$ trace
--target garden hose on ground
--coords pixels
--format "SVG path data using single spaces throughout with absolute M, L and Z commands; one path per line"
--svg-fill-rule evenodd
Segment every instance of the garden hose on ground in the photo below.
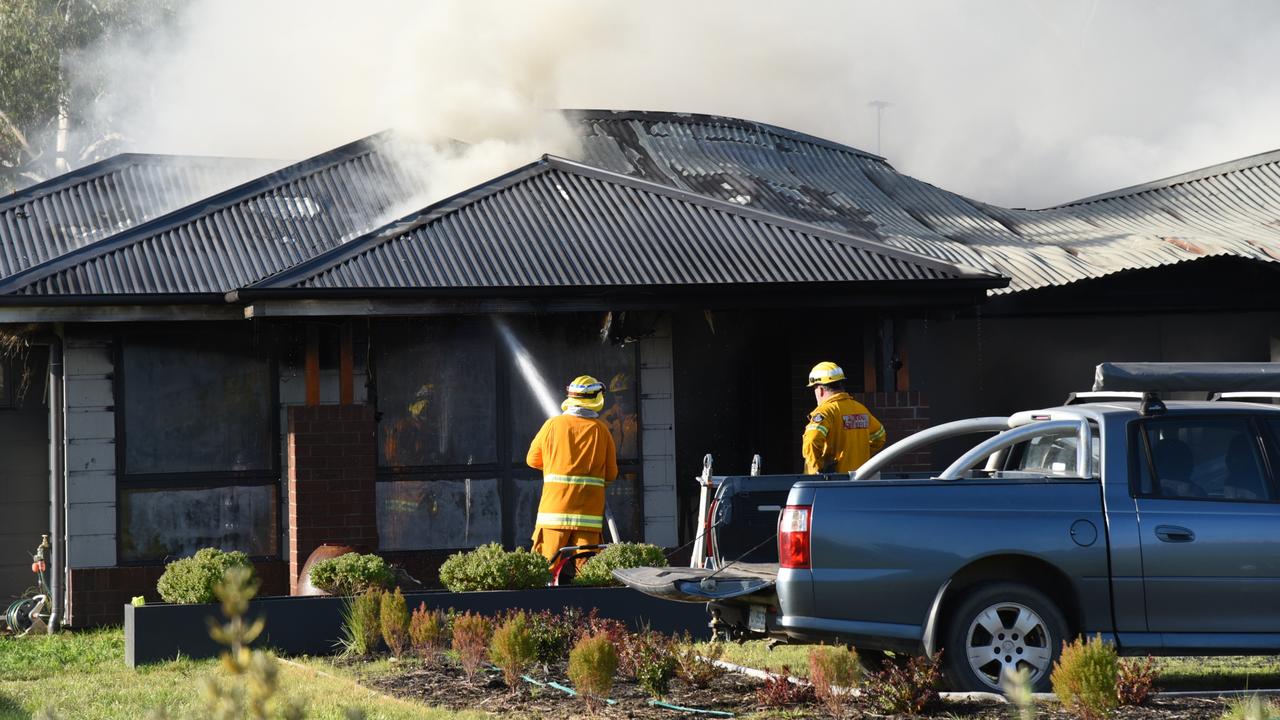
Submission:
M 735 716 L 732 712 L 685 707 L 651 699 L 649 705 L 660 708 L 681 712 L 701 714 L 719 717 L 726 717 L 731 718 Z M 527 675 L 521 675 L 522 680 L 538 687 L 550 687 L 572 696 L 579 695 L 575 690 L 567 686 L 552 681 L 546 682 L 539 681 Z M 616 705 L 618 701 L 606 698 L 605 702 L 610 705 Z

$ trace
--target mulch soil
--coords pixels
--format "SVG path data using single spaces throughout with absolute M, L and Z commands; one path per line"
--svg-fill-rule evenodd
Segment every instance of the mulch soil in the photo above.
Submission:
M 610 697 L 618 702 L 595 715 L 589 713 L 582 699 L 549 687 L 537 687 L 526 683 L 514 693 L 506 687 L 498 670 L 489 669 L 469 683 L 458 666 L 444 659 L 423 663 L 408 662 L 403 672 L 387 675 L 364 683 L 389 694 L 455 710 L 477 710 L 499 715 L 563 720 L 592 717 L 667 720 L 716 717 L 710 715 L 686 713 L 649 705 L 649 695 L 632 679 L 617 677 Z M 665 702 L 686 707 L 733 712 L 738 717 L 755 714 L 776 715 L 790 720 L 832 717 L 826 708 L 810 699 L 784 707 L 772 708 L 761 705 L 756 696 L 762 681 L 726 671 L 704 687 L 692 687 L 675 678 Z M 1155 697 L 1142 707 L 1121 707 L 1113 717 L 1122 720 L 1219 720 L 1228 702 L 1215 698 Z M 926 718 L 980 720 L 1015 720 L 1016 709 L 1003 703 L 975 701 L 942 701 Z M 534 679 L 569 685 L 564 663 L 539 667 L 528 674 Z M 1041 703 L 1037 708 L 1037 717 L 1049 720 L 1075 720 L 1056 703 Z M 844 717 L 861 719 L 889 717 L 859 706 L 855 698 Z

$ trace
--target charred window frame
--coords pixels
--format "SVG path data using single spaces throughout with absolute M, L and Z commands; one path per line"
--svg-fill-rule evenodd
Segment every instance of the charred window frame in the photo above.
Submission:
M 181 329 L 129 327 L 116 334 L 113 344 L 117 487 L 116 535 L 118 565 L 147 565 L 215 545 L 225 550 L 242 550 L 254 560 L 272 560 L 281 558 L 281 449 L 277 417 L 279 405 L 278 366 L 273 343 L 262 336 L 260 325 L 210 323 Z M 143 348 L 192 354 L 195 366 L 184 366 L 174 375 L 187 375 L 186 387 L 196 389 L 195 370 L 209 371 L 197 365 L 206 354 L 218 359 L 211 365 L 237 359 L 256 376 L 259 391 L 251 396 L 263 407 L 259 417 L 211 418 L 209 422 L 243 429 L 261 459 L 236 469 L 234 461 L 197 469 L 147 467 L 129 452 L 142 443 L 133 436 L 142 436 L 136 425 L 130 433 L 131 420 L 143 413 L 152 424 L 168 412 L 191 413 L 197 410 L 189 403 L 161 403 L 130 388 L 154 384 L 131 374 L 132 351 Z M 176 502 L 179 507 L 204 502 L 205 509 L 232 507 L 246 503 L 261 510 L 247 520 L 263 523 L 247 529 L 240 537 L 249 539 L 248 545 L 228 545 L 214 532 L 189 547 L 152 542 L 148 547 L 130 541 L 133 536 L 129 515 L 136 507 L 136 499 L 159 496 L 186 496 Z
M 449 545 L 413 546 L 387 545 L 385 550 L 456 550 L 495 540 L 509 547 L 528 544 L 540 492 L 541 473 L 524 465 L 525 454 L 533 433 L 514 420 L 520 403 L 511 382 L 517 368 L 489 316 L 473 316 L 467 319 L 455 317 L 385 320 L 374 324 L 371 330 L 374 349 L 370 354 L 370 396 L 378 410 L 378 505 L 380 535 L 388 535 L 383 524 L 392 522 L 382 514 L 390 503 L 426 503 L 426 494 L 463 496 L 469 512 L 477 486 L 481 493 L 496 489 L 500 526 L 487 527 L 491 534 L 479 537 L 469 536 Z M 397 464 L 388 464 L 388 435 L 403 418 L 390 404 L 408 400 L 404 378 L 405 361 L 388 357 L 394 353 L 412 353 L 416 343 L 419 349 L 427 347 L 418 337 L 430 323 L 468 323 L 475 335 L 469 340 L 487 353 L 483 373 L 470 377 L 476 387 L 487 388 L 471 396 L 479 403 L 483 394 L 490 416 L 487 443 L 496 451 L 481 461 Z M 627 479 L 634 487 L 637 509 L 642 499 L 639 406 L 639 351 L 636 343 L 629 343 L 625 350 L 631 357 L 635 443 L 630 457 L 619 457 L 619 480 Z M 517 329 L 522 342 L 533 342 L 527 318 L 508 318 Z M 562 400 L 559 373 L 547 370 L 547 381 L 554 386 L 557 401 Z M 643 530 L 643 514 L 637 510 L 633 525 L 636 532 Z M 547 316 L 545 323 L 570 322 L 569 316 Z M 416 397 L 415 402 L 432 402 L 431 397 Z M 457 345 L 442 344 L 445 353 Z M 579 357 L 566 360 L 576 367 Z M 406 497 L 412 492 L 420 493 L 417 499 Z M 466 367 L 473 370 L 478 363 L 473 362 Z M 607 385 L 611 378 L 601 378 Z

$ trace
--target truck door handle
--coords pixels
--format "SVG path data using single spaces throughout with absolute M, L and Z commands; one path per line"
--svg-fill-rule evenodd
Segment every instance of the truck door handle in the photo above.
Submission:
M 1185 543 L 1194 541 L 1195 537 L 1194 532 L 1187 528 L 1179 526 L 1165 525 L 1160 525 L 1155 527 L 1155 535 L 1162 541 L 1172 543 Z

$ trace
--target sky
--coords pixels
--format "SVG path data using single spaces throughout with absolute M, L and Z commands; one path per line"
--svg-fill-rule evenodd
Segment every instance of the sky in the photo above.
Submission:
M 1280 147 L 1280 3 L 1257 0 L 1046 0 L 706 2 L 592 0 L 452 1 L 383 0 L 362 4 L 325 0 L 191 0 L 172 26 L 96 48 L 78 59 L 80 71 L 108 80 L 94 111 L 113 122 L 131 151 L 303 158 L 388 127 L 424 140 L 463 139 L 474 145 L 463 157 L 426 155 L 442 189 L 457 190 L 550 153 L 572 155 L 575 144 L 568 125 L 545 110 L 557 108 L 643 109 L 720 114 L 771 123 L 882 154 L 897 170 L 978 200 L 1014 207 L 1044 207 Z M 884 102 L 879 131 L 874 102 Z

